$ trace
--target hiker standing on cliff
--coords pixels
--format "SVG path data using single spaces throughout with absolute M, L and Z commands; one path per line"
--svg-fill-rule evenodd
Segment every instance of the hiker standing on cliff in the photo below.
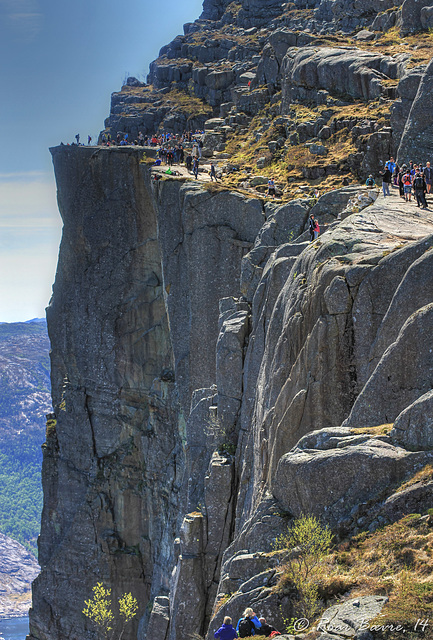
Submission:
M 221 640 L 233 640 L 238 637 L 236 631 L 232 625 L 232 618 L 227 616 L 224 619 L 223 624 L 214 634 L 214 638 Z
M 75 135 L 76 143 L 78 146 L 80 142 L 80 134 L 77 134 Z
M 433 168 L 431 168 L 430 163 L 431 162 L 427 162 L 425 167 L 423 171 L 426 183 L 427 191 L 427 193 L 430 193 L 431 191 L 433 180 Z
M 413 185 L 417 202 L 417 207 L 422 206 L 423 209 L 427 209 L 427 204 L 425 196 L 425 193 L 427 189 L 425 180 L 423 175 L 418 171 L 416 171 L 415 176 L 413 180 Z
M 317 236 L 315 234 L 316 221 L 313 214 L 311 214 L 309 218 L 309 228 L 310 238 L 310 242 L 313 242 Z
M 407 171 L 407 167 L 404 163 L 400 169 L 398 173 L 397 183 L 398 183 L 400 197 L 404 199 L 405 198 L 404 191 L 403 177 Z
M 275 198 L 275 184 L 274 179 L 272 176 L 268 181 L 268 188 L 267 195 L 272 197 Z
M 211 181 L 213 181 L 214 178 L 217 183 L 218 180 L 216 174 L 215 164 L 211 163 L 210 174 Z
M 409 171 L 407 170 L 402 177 L 405 200 L 406 202 L 411 200 L 412 184 L 412 179 Z
M 198 179 L 199 167 L 199 160 L 198 158 L 194 158 L 193 167 L 193 173 L 196 179 Z
M 385 166 L 383 171 L 379 172 L 379 173 L 382 177 L 382 185 L 383 193 L 384 197 L 392 195 L 390 193 L 390 187 L 389 187 L 392 181 L 392 174 L 390 170 L 387 166 Z

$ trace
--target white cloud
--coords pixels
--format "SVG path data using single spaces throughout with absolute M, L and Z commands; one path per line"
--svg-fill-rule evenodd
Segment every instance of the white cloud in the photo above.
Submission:
M 37 174 L 32 172 L 28 174 L 0 174 L 0 228 L 9 227 L 33 226 L 37 227 L 44 226 L 60 226 L 60 219 L 57 208 L 56 199 L 56 191 L 54 180 L 43 173 Z
M 0 322 L 10 322 L 44 316 L 44 309 L 49 301 L 56 267 L 61 228 L 61 222 L 56 203 L 54 180 L 51 176 L 37 172 L 17 174 L 0 174 Z
M 38 0 L 0 0 L 0 7 L 4 16 L 3 22 L 3 26 L 7 28 L 16 38 L 22 41 L 31 41 L 37 36 L 42 29 L 43 25 L 43 15 L 40 10 L 40 6 Z

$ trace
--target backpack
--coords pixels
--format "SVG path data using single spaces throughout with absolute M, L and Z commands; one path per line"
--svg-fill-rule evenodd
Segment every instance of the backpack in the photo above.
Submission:
M 255 626 L 254 624 L 249 617 L 245 617 L 240 621 L 238 631 L 239 637 L 242 638 L 250 637 L 252 633 L 253 630 L 255 630 Z
M 416 188 L 414 189 L 423 189 L 423 181 L 422 177 L 416 177 L 414 180 L 414 184 L 412 185 Z

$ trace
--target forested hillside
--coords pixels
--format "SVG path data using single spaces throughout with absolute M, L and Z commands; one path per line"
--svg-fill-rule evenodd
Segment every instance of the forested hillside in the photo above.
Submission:
M 42 503 L 42 490 L 40 477 L 42 456 L 41 445 L 44 441 L 45 423 L 45 414 L 49 412 L 51 406 L 49 368 L 49 343 L 45 321 L 37 320 L 25 323 L 0 324 L 0 532 L 19 541 L 28 549 L 36 553 L 36 540 L 39 532 Z

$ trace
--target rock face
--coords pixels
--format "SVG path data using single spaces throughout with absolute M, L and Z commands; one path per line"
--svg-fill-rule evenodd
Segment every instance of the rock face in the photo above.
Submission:
M 430 62 L 423 75 L 409 114 L 398 151 L 398 158 L 410 158 L 416 163 L 424 163 L 426 158 L 430 157 L 430 153 L 432 142 L 431 126 L 432 120 L 431 112 L 432 104 L 433 68 L 433 62 Z
M 21 616 L 26 616 L 31 604 L 31 583 L 37 576 L 39 572 L 39 566 L 35 557 L 30 553 L 20 544 L 14 540 L 0 533 L 0 617 L 5 618 Z
M 337 536 L 358 533 L 361 521 L 369 530 L 431 505 L 431 483 L 416 483 L 398 493 L 398 486 L 432 461 L 430 411 L 433 365 L 429 347 L 433 318 L 431 295 L 433 220 L 429 211 L 418 214 L 396 196 L 384 198 L 359 186 L 344 187 L 313 199 L 299 186 L 299 198 L 281 204 L 172 176 L 154 180 L 141 147 L 60 147 L 52 150 L 64 227 L 54 294 L 48 311 L 55 418 L 47 429 L 43 474 L 45 500 L 39 549 L 42 571 L 35 583 L 30 640 L 92 639 L 96 632 L 80 612 L 96 581 L 111 584 L 114 598 L 130 590 L 139 601 L 139 614 L 124 638 L 183 640 L 186 631 L 210 639 L 226 614 L 234 618 L 249 604 L 280 626 L 293 614 L 293 601 L 274 590 L 283 557 L 272 552 L 274 540 L 298 514 L 308 510 L 328 522 Z M 390 0 L 354 2 L 297 2 L 205 0 L 202 17 L 160 51 L 144 87 L 132 80 L 114 97 L 106 130 L 132 133 L 204 127 L 205 158 L 221 153 L 229 136 L 246 135 L 255 115 L 260 156 L 254 166 L 264 168 L 273 157 L 293 148 L 313 162 L 301 171 L 306 180 L 335 176 L 339 171 L 372 172 L 400 145 L 399 156 L 426 152 L 431 64 L 413 67 L 409 52 L 386 56 L 369 47 L 372 29 L 397 24 L 403 11 Z M 352 149 L 343 160 L 334 160 L 330 139 L 339 137 Z M 320 216 L 321 237 L 308 243 L 308 216 Z M 245 188 L 265 189 L 267 177 L 244 174 Z M 347 47 L 338 46 L 345 33 L 368 29 Z M 356 615 L 345 630 L 346 638 L 357 634 Z M 333 612 L 337 619 L 349 619 L 346 610 Z M 376 601 L 369 610 L 372 615 L 384 603 Z M 332 47 L 324 36 L 335 34 Z M 276 136 L 266 138 L 271 124 Z M 301 117 L 307 105 L 310 119 Z
M 280 606 L 290 614 L 290 601 L 272 594 L 276 577 L 273 556 L 263 555 L 287 523 L 277 512 L 296 515 L 308 508 L 338 530 L 350 530 L 353 508 L 369 500 L 388 498 L 381 513 L 391 521 L 405 508 L 394 487 L 431 460 L 430 423 L 423 416 L 429 400 L 430 354 L 425 345 L 431 333 L 429 291 L 433 220 L 409 217 L 402 204 L 382 200 L 342 220 L 337 219 L 354 192 L 350 188 L 322 198 L 313 207 L 330 221 L 325 234 L 314 244 L 304 243 L 304 230 L 312 204 L 301 200 L 280 207 L 226 192 L 211 193 L 181 179 L 170 179 L 151 184 L 149 167 L 140 161 L 141 149 L 60 147 L 52 150 L 64 227 L 58 273 L 48 314 L 56 424 L 47 431 L 43 476 L 45 499 L 40 546 L 41 573 L 35 583 L 30 637 L 78 638 L 93 631 L 79 613 L 97 580 L 111 584 L 114 596 L 130 591 L 140 600 L 140 621 L 129 629 L 129 637 L 148 638 L 159 625 L 164 638 L 178 640 L 186 629 L 209 635 L 221 619 L 256 601 L 274 620 Z M 374 426 L 398 418 L 391 437 L 354 433 L 352 428 Z

